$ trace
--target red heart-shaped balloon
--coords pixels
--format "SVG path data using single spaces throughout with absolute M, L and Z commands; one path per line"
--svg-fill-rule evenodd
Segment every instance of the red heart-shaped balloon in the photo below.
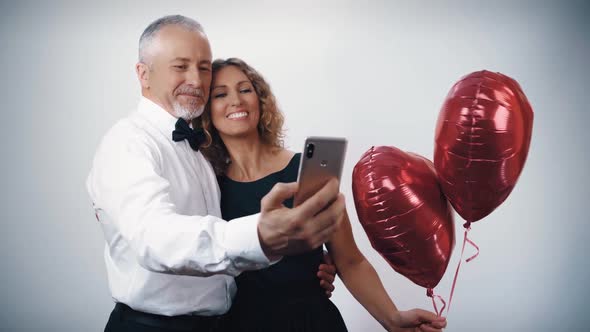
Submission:
M 358 217 L 374 249 L 398 272 L 422 287 L 433 288 L 439 283 L 447 267 L 454 244 L 454 226 L 451 208 L 440 188 L 433 165 L 429 160 L 416 154 L 406 153 L 394 147 L 380 147 L 370 148 L 355 166 L 353 173 L 353 194 Z
M 474 222 L 488 215 L 506 199 L 514 187 L 526 161 L 532 133 L 533 111 L 525 95 L 517 82 L 503 74 L 486 71 L 472 73 L 464 77 L 453 86 L 448 94 L 440 112 L 436 129 L 434 159 L 434 163 L 443 191 L 458 213 L 468 222 Z

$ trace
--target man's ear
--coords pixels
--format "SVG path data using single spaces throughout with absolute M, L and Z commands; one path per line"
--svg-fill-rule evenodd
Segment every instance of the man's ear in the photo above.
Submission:
M 150 85 L 149 86 L 149 81 L 150 69 L 148 65 L 144 63 L 140 62 L 136 64 L 136 73 L 141 85 L 143 89 L 149 89 Z

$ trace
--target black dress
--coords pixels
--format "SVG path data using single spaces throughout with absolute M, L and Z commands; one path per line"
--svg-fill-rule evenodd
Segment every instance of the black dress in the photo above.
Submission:
M 322 331 L 347 331 L 345 324 L 337 308 L 327 297 L 324 290 L 320 287 L 317 272 L 322 259 L 322 247 L 304 254 L 284 257 L 281 261 L 263 270 L 244 272 L 236 278 L 238 292 L 229 313 L 231 331 Z M 252 182 L 236 182 L 224 176 L 218 178 L 221 191 L 221 208 L 223 219 L 230 220 L 260 212 L 260 201 L 277 182 L 296 182 L 300 155 L 296 154 L 284 169 Z M 286 207 L 292 207 L 292 199 L 285 201 Z

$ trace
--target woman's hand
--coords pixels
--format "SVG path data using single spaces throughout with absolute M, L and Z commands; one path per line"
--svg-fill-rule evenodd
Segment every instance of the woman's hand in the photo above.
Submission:
M 440 332 L 447 326 L 446 318 L 442 317 L 438 317 L 435 313 L 419 309 L 413 309 L 406 311 L 397 311 L 393 319 L 393 327 L 388 331 L 393 332 Z

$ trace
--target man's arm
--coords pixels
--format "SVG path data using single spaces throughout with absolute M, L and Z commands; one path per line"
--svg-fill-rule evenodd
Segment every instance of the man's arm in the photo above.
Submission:
M 258 214 L 228 223 L 214 216 L 190 216 L 178 214 L 170 198 L 170 183 L 160 175 L 158 158 L 148 140 L 140 137 L 133 139 L 107 134 L 95 157 L 93 168 L 88 178 L 87 185 L 89 193 L 96 206 L 102 210 L 114 227 L 135 253 L 138 263 L 148 270 L 164 273 L 203 276 L 215 274 L 226 274 L 234 276 L 245 270 L 259 269 L 268 266 L 269 261 L 261 248 L 257 232 Z

